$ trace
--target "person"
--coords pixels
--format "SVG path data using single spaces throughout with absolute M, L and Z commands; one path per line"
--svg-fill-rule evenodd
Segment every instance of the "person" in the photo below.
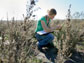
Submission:
M 57 29 L 61 29 L 61 27 L 62 26 L 58 25 L 55 27 L 51 27 L 50 24 L 51 20 L 57 15 L 57 11 L 53 8 L 49 10 L 47 15 L 43 16 L 40 20 L 37 21 L 37 26 L 35 30 L 35 34 L 36 32 L 35 36 L 38 41 L 38 45 L 37 43 L 38 47 L 38 48 L 42 53 L 43 51 L 43 49 L 41 48 L 46 47 L 51 47 L 49 48 L 54 47 L 53 43 L 54 37 L 52 34 L 53 33 L 49 33 L 52 32 Z M 48 33 L 48 34 L 43 35 L 39 35 L 37 32 L 40 31 L 44 31 Z

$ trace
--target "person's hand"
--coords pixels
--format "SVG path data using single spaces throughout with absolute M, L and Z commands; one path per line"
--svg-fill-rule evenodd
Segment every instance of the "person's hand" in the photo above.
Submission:
M 57 30 L 61 30 L 62 28 L 62 26 L 61 25 L 57 25 L 56 28 Z

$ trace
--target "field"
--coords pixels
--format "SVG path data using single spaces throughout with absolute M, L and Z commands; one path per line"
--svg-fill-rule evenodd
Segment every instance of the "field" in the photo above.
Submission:
M 48 62 L 44 62 L 43 58 L 41 59 L 36 58 L 36 57 L 39 53 L 39 51 L 37 49 L 37 44 L 36 46 L 37 41 L 34 36 L 34 32 L 36 27 L 36 21 L 30 20 L 32 21 L 24 21 L 26 20 L 22 21 L 18 21 L 13 20 L 9 21 L 0 21 L 0 63 L 46 63 Z M 82 63 L 83 63 L 83 62 L 84 60 L 84 20 L 76 19 L 72 20 L 71 21 L 71 28 L 69 29 L 74 30 L 76 30 L 72 32 L 72 31 L 69 33 L 73 33 L 73 37 L 72 35 L 73 39 L 72 38 L 73 43 L 72 44 L 76 43 L 75 44 L 75 45 L 74 49 L 73 47 L 70 48 L 75 50 L 73 51 L 78 51 L 76 52 L 80 53 L 81 58 L 83 58 L 80 60 L 83 60 Z M 61 25 L 67 21 L 65 20 L 54 20 L 53 22 L 52 20 L 52 25 L 50 26 L 54 26 L 58 24 L 62 24 Z M 57 47 L 57 38 L 55 35 L 54 43 L 57 48 L 60 49 L 58 45 Z M 73 40 L 76 38 L 77 36 L 77 40 Z M 55 30 L 55 34 L 56 32 L 58 30 Z M 65 23 L 64 26 L 66 25 Z M 66 30 L 65 27 L 64 29 Z M 62 45 L 64 45 L 63 43 Z

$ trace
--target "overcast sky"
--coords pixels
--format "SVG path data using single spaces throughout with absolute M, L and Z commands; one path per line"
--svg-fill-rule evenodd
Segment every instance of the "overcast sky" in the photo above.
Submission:
M 77 11 L 82 12 L 80 11 L 84 11 L 84 0 L 38 0 L 37 5 L 38 7 L 42 7 L 41 8 L 38 12 L 37 10 L 35 14 L 37 15 L 37 19 L 38 19 L 42 16 L 46 14 L 47 14 L 47 10 L 51 8 L 55 8 L 57 11 L 57 16 L 54 18 L 61 19 L 65 19 L 66 17 L 67 11 L 69 4 L 72 4 L 72 9 L 71 7 L 72 14 Z M 15 17 L 15 19 L 23 19 L 22 16 L 22 14 L 25 14 L 26 16 L 26 5 L 28 0 L 0 0 L 0 19 L 6 19 L 7 17 L 7 12 L 8 14 L 8 18 L 11 19 L 13 17 Z

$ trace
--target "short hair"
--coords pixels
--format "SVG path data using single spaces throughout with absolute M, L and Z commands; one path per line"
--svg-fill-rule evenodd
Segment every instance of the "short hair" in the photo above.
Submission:
M 50 9 L 48 13 L 51 15 L 54 15 L 52 14 L 56 15 L 57 13 L 57 11 L 53 8 L 51 9 Z

